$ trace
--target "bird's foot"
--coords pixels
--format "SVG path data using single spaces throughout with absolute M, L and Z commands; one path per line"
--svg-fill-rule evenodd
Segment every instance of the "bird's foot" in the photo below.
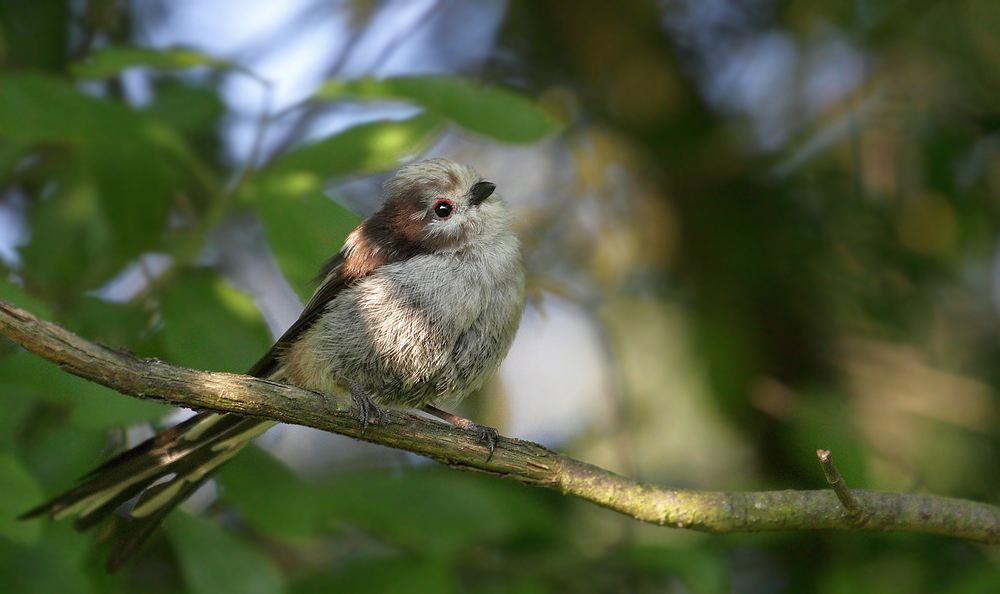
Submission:
M 485 461 L 489 462 L 493 455 L 499 440 L 499 435 L 497 429 L 491 427 L 479 425 L 473 422 L 469 428 L 477 433 L 478 442 L 485 444 L 488 450 L 487 460 Z
M 359 421 L 362 426 L 362 433 L 366 430 L 370 422 L 373 424 L 378 424 L 382 415 L 382 411 L 359 385 L 353 384 L 350 390 L 352 401 L 357 411 L 357 416 Z
M 493 455 L 499 440 L 499 436 L 498 432 L 495 428 L 481 425 L 463 417 L 447 412 L 430 405 L 425 405 L 423 409 L 424 411 L 441 419 L 458 428 L 473 431 L 477 436 L 479 442 L 484 444 L 488 451 L 486 462 L 489 462 Z

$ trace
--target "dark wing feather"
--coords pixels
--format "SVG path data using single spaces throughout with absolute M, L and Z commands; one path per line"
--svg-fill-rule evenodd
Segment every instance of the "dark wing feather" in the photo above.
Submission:
M 298 339 L 300 335 L 313 325 L 324 310 L 326 305 L 336 297 L 339 292 L 349 284 L 349 279 L 343 274 L 346 251 L 342 250 L 325 264 L 321 272 L 322 282 L 296 321 L 288 328 L 263 357 L 256 362 L 247 373 L 256 377 L 269 377 L 278 367 L 280 353 Z

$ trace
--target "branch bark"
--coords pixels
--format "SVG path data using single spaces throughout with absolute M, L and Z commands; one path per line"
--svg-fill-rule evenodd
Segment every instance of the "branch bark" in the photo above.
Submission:
M 234 374 L 198 371 L 174 366 L 155 359 L 142 359 L 86 340 L 54 324 L 39 319 L 25 311 L 0 300 L 0 332 L 24 348 L 59 365 L 65 371 L 133 396 L 163 401 L 189 408 L 230 412 L 308 426 L 420 454 L 457 469 L 484 472 L 559 491 L 646 522 L 713 533 L 725 533 L 815 529 L 857 529 L 930 533 L 992 544 L 1000 544 L 1000 507 L 954 498 L 850 489 L 850 495 L 862 512 L 847 510 L 833 490 L 742 492 L 717 492 L 676 489 L 639 482 L 557 453 L 537 443 L 503 437 L 489 461 L 475 434 L 400 411 L 386 411 L 378 425 L 370 425 L 363 433 L 346 402 L 334 402 L 324 396 L 284 384 Z

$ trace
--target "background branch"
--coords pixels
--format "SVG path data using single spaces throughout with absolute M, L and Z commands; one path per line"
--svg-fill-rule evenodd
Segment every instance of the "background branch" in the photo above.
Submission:
M 715 492 L 674 489 L 639 482 L 560 454 L 532 442 L 503 438 L 489 462 L 474 434 L 400 411 L 387 411 L 379 425 L 371 425 L 363 433 L 346 403 L 295 387 L 241 375 L 199 371 L 178 367 L 153 359 L 142 359 L 86 340 L 54 324 L 39 319 L 21 309 L 0 300 L 0 333 L 32 352 L 59 365 L 65 371 L 136 397 L 159 400 L 185 407 L 238 413 L 308 426 L 420 454 L 457 469 L 481 471 L 557 490 L 650 523 L 717 533 L 813 529 L 860 529 L 932 533 L 994 544 L 1000 543 L 1000 508 L 986 504 L 934 496 L 850 490 L 863 512 L 862 519 L 846 510 L 832 490 L 803 491 Z

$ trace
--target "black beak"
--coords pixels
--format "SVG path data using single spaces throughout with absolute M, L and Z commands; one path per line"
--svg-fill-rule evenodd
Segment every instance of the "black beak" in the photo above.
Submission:
M 474 206 L 480 204 L 493 194 L 493 193 L 497 185 L 487 181 L 478 181 L 471 189 L 469 193 L 471 197 L 470 202 Z

